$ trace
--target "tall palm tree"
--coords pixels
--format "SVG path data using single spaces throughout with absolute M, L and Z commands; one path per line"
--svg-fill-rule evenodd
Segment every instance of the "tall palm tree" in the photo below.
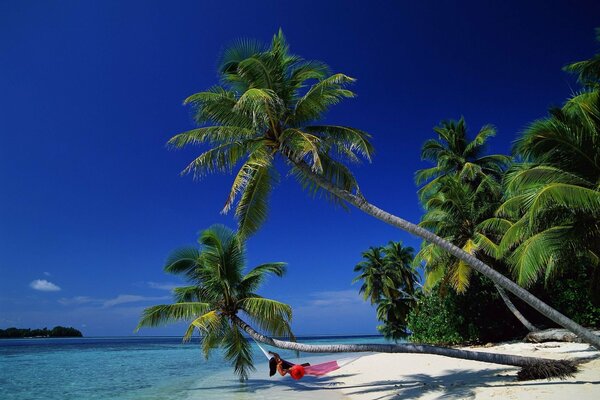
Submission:
M 498 154 L 488 155 L 483 155 L 487 140 L 495 135 L 495 129 L 490 125 L 483 126 L 473 140 L 468 140 L 465 120 L 461 117 L 458 121 L 444 121 L 433 130 L 439 135 L 439 140 L 433 139 L 427 140 L 422 147 L 421 158 L 432 162 L 437 165 L 430 168 L 418 170 L 415 175 L 417 185 L 425 184 L 419 189 L 420 198 L 424 200 L 435 191 L 443 177 L 449 175 L 457 175 L 464 182 L 477 184 L 484 176 L 490 176 L 499 179 L 505 169 L 511 162 L 510 157 Z
M 369 299 L 371 304 L 376 304 L 383 297 L 392 297 L 392 292 L 397 290 L 394 278 L 396 271 L 388 266 L 384 259 L 383 247 L 370 247 L 368 250 L 362 253 L 363 260 L 354 267 L 354 272 L 359 272 L 359 275 L 353 279 L 353 283 L 363 281 L 359 291 L 363 296 L 364 300 Z
M 203 351 L 207 359 L 211 350 L 222 346 L 225 350 L 225 358 L 231 361 L 235 372 L 242 380 L 246 380 L 253 367 L 251 347 L 238 326 L 232 322 L 232 317 L 241 314 L 245 315 L 264 331 L 277 336 L 293 337 L 290 326 L 292 311 L 289 305 L 262 297 L 255 292 L 270 274 L 281 277 L 285 272 L 285 264 L 280 262 L 263 264 L 256 267 L 244 275 L 245 257 L 245 244 L 241 238 L 225 226 L 214 225 L 202 232 L 199 239 L 201 249 L 190 247 L 174 251 L 169 257 L 164 268 L 166 272 L 181 275 L 189 282 L 189 286 L 179 287 L 174 290 L 175 303 L 154 306 L 145 309 L 136 330 L 145 327 L 153 327 L 173 322 L 182 321 L 191 322 L 184 336 L 184 340 L 189 340 L 197 329 L 201 335 Z
M 341 73 L 329 75 L 325 64 L 313 61 L 306 61 L 289 53 L 283 34 L 279 31 L 268 49 L 257 48 L 255 44 L 244 42 L 227 50 L 224 54 L 219 68 L 222 84 L 189 97 L 185 102 L 196 109 L 196 121 L 201 127 L 175 136 L 168 143 L 177 149 L 191 144 L 200 145 L 205 144 L 211 147 L 194 160 L 184 171 L 198 176 L 219 171 L 230 172 L 241 162 L 223 211 L 228 211 L 239 197 L 236 207 L 240 234 L 246 236 L 255 232 L 266 219 L 268 198 L 273 182 L 278 176 L 274 163 L 275 157 L 281 157 L 304 187 L 313 192 L 321 190 L 329 194 L 330 199 L 341 204 L 347 203 L 380 220 L 434 243 L 465 262 L 505 289 L 513 293 L 543 314 L 600 349 L 600 338 L 550 307 L 475 257 L 425 229 L 380 209 L 367 201 L 361 193 L 354 177 L 342 161 L 357 162 L 361 156 L 369 160 L 373 150 L 367 133 L 351 127 L 313 124 L 333 105 L 355 94 L 346 87 L 355 80 Z
M 515 151 L 528 162 L 517 166 L 507 175 L 506 182 L 508 198 L 497 212 L 499 219 L 490 223 L 505 228 L 499 249 L 508 255 L 519 284 L 530 285 L 543 276 L 547 282 L 567 269 L 587 267 L 592 280 L 590 288 L 592 293 L 597 291 L 600 279 L 600 91 L 590 91 L 574 97 L 561 109 L 551 110 L 549 117 L 533 122 L 515 144 Z

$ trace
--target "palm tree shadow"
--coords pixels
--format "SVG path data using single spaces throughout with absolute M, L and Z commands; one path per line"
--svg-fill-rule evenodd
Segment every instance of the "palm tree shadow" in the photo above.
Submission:
M 349 377 L 354 376 L 354 374 L 345 374 L 332 377 L 327 376 L 319 377 L 306 376 L 298 381 L 291 379 L 290 377 L 265 379 L 255 378 L 250 378 L 244 384 L 232 379 L 229 384 L 221 385 L 197 387 L 189 390 L 205 391 L 217 390 L 225 390 L 238 393 L 256 393 L 276 388 L 280 391 L 287 391 L 300 392 L 338 389 L 345 386 L 338 380 Z
M 510 382 L 515 381 L 514 368 L 494 368 L 482 370 L 449 370 L 444 374 L 435 376 L 423 373 L 402 376 L 402 379 L 373 381 L 363 384 L 351 385 L 344 382 L 345 378 L 353 377 L 358 374 L 343 374 L 330 376 L 316 377 L 307 376 L 300 380 L 296 381 L 288 377 L 280 377 L 264 379 L 260 378 L 251 378 L 243 384 L 233 378 L 229 384 L 198 387 L 190 390 L 208 391 L 206 392 L 225 390 L 229 392 L 263 395 L 270 390 L 276 390 L 280 393 L 291 392 L 295 393 L 337 390 L 344 390 L 348 395 L 367 394 L 374 400 L 387 398 L 410 399 L 416 399 L 427 394 L 434 395 L 436 399 L 465 399 L 474 398 L 476 389 L 491 387 L 500 387 L 513 386 Z M 537 380 L 539 381 L 519 382 L 520 386 L 533 386 L 563 384 L 580 384 L 585 383 L 600 384 L 599 382 L 569 381 L 571 382 L 559 381 Z

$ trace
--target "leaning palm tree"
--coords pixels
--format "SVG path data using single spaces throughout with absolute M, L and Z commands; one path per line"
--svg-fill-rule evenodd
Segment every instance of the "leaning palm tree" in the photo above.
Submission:
M 256 291 L 270 273 L 281 277 L 285 272 L 285 264 L 279 262 L 259 265 L 243 275 L 245 263 L 245 245 L 239 236 L 226 227 L 215 225 L 203 231 L 199 239 L 201 250 L 194 247 L 179 249 L 170 255 L 164 268 L 166 272 L 183 276 L 191 285 L 174 289 L 175 303 L 159 305 L 145 309 L 137 328 L 159 326 L 171 322 L 184 321 L 191 322 L 183 337 L 188 341 L 196 330 L 200 332 L 202 340 L 202 348 L 206 359 L 213 348 L 221 347 L 225 349 L 225 358 L 231 361 L 235 372 L 242 380 L 246 380 L 253 367 L 251 347 L 237 324 L 233 323 L 231 318 L 242 313 L 263 330 L 277 336 L 293 337 L 290 327 L 292 312 L 289 305 L 259 296 Z
M 198 176 L 219 171 L 230 172 L 240 165 L 222 211 L 226 212 L 235 204 L 241 236 L 247 236 L 255 232 L 266 219 L 269 193 L 278 176 L 274 160 L 279 156 L 304 187 L 313 192 L 324 191 L 330 199 L 341 204 L 347 203 L 376 218 L 443 247 L 446 251 L 464 261 L 496 283 L 519 297 L 543 314 L 600 349 L 600 338 L 542 302 L 531 294 L 478 259 L 427 230 L 378 208 L 367 201 L 360 191 L 356 180 L 344 162 L 358 162 L 361 156 L 369 160 L 373 151 L 367 133 L 355 128 L 336 125 L 320 125 L 316 123 L 331 106 L 355 94 L 346 87 L 355 79 L 340 73 L 329 75 L 328 68 L 320 62 L 307 61 L 289 53 L 287 44 L 281 31 L 274 37 L 270 48 L 262 48 L 253 43 L 243 42 L 224 52 L 219 68 L 222 83 L 206 91 L 197 93 L 187 98 L 184 103 L 194 106 L 196 121 L 201 127 L 176 135 L 169 141 L 169 145 L 178 148 L 190 145 L 206 145 L 210 147 L 193 161 L 183 171 Z
M 223 226 L 215 225 L 202 232 L 199 241 L 202 249 L 186 248 L 175 251 L 168 257 L 165 268 L 166 272 L 183 276 L 191 285 L 174 289 L 175 303 L 145 308 L 137 328 L 157 326 L 172 322 L 186 321 L 190 323 L 184 335 L 184 340 L 189 340 L 197 329 L 201 334 L 201 345 L 206 358 L 215 347 L 223 347 L 225 358 L 231 361 L 234 371 L 244 381 L 253 367 L 251 345 L 243 334 L 245 332 L 255 339 L 278 347 L 310 352 L 342 352 L 369 351 L 426 353 L 523 367 L 526 371 L 532 371 L 535 377 L 549 377 L 572 374 L 577 369 L 573 363 L 525 357 L 502 355 L 428 346 L 406 345 L 337 345 L 317 346 L 277 340 L 261 335 L 240 317 L 248 318 L 261 329 L 273 335 L 294 338 L 290 326 L 292 312 L 289 306 L 274 300 L 263 298 L 255 293 L 268 275 L 282 276 L 285 271 L 285 263 L 274 263 L 262 264 L 243 274 L 245 259 L 245 245 L 240 236 Z

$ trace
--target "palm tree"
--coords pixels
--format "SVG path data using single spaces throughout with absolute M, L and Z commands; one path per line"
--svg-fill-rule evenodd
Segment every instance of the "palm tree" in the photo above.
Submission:
M 363 260 L 354 267 L 354 272 L 361 272 L 352 282 L 363 282 L 359 291 L 365 299 L 370 299 L 371 304 L 377 304 L 377 318 L 384 323 L 377 329 L 388 339 L 400 339 L 409 335 L 406 325 L 406 319 L 411 308 L 415 301 L 415 285 L 418 280 L 417 272 L 411 267 L 414 249 L 410 247 L 405 247 L 399 242 L 390 241 L 386 247 L 370 247 L 368 251 L 362 253 Z
M 507 176 L 506 183 L 508 197 L 497 213 L 499 219 L 490 223 L 505 228 L 499 248 L 508 257 L 519 283 L 529 286 L 543 276 L 547 282 L 569 268 L 587 266 L 591 278 L 590 293 L 597 292 L 600 276 L 598 269 L 600 265 L 600 92 L 592 91 L 583 93 L 569 100 L 563 108 L 551 110 L 549 117 L 532 123 L 515 144 L 515 152 L 528 162 L 516 166 Z
M 497 257 L 497 247 L 480 225 L 485 220 L 492 216 L 500 204 L 502 193 L 500 183 L 486 175 L 480 176 L 478 185 L 474 187 L 464 182 L 456 175 L 447 175 L 438 182 L 438 191 L 429 198 L 425 204 L 426 213 L 419 224 L 480 259 L 484 259 L 498 271 L 504 265 Z M 471 267 L 463 261 L 450 255 L 431 243 L 424 243 L 414 261 L 416 265 L 424 264 L 426 273 L 425 288 L 430 289 L 441 283 L 451 285 L 457 293 L 464 293 L 469 286 L 471 277 Z M 496 284 L 495 287 L 506 306 L 529 331 L 538 330 L 518 310 L 503 289 Z
M 200 331 L 202 348 L 206 359 L 212 349 L 220 346 L 225 349 L 225 358 L 231 361 L 235 372 L 243 380 L 247 379 L 249 371 L 254 369 L 250 344 L 244 336 L 238 325 L 232 323 L 232 318 L 242 313 L 250 318 L 257 326 L 273 335 L 294 338 L 290 328 L 292 313 L 290 306 L 277 301 L 261 297 L 256 292 L 269 274 L 281 277 L 285 272 L 285 264 L 280 262 L 263 264 L 251 269 L 247 274 L 243 274 L 245 259 L 245 245 L 241 238 L 225 226 L 214 225 L 202 232 L 199 239 L 201 250 L 193 247 L 176 250 L 169 257 L 164 268 L 166 272 L 181 275 L 189 282 L 189 286 L 179 287 L 174 290 L 175 303 L 154 306 L 145 309 L 136 330 L 145 327 L 153 327 L 177 321 L 191 321 L 183 339 L 188 341 L 196 330 Z
M 490 176 L 497 179 L 501 178 L 504 170 L 511 162 L 510 157 L 498 154 L 490 155 L 483 155 L 487 140 L 495 135 L 495 129 L 490 125 L 484 126 L 478 133 L 472 141 L 468 141 L 466 123 L 462 117 L 457 121 L 442 121 L 441 125 L 433 129 L 439 136 L 439 140 L 433 139 L 427 140 L 422 147 L 421 158 L 432 162 L 437 165 L 430 168 L 418 170 L 415 175 L 415 180 L 418 185 L 424 184 L 418 193 L 423 201 L 432 194 L 439 185 L 442 178 L 448 175 L 458 175 L 462 181 L 476 184 L 485 176 Z
M 404 343 L 400 344 L 342 344 L 314 345 L 285 341 L 266 336 L 258 332 L 237 316 L 232 316 L 232 321 L 256 341 L 264 343 L 274 347 L 302 352 L 317 353 L 345 353 L 349 352 L 408 353 L 431 354 L 455 358 L 522 367 L 517 376 L 521 380 L 525 380 L 572 376 L 577 370 L 577 366 L 570 360 L 554 360 L 493 353 L 481 352 L 436 346 Z
M 275 157 L 281 157 L 304 187 L 313 192 L 324 190 L 331 200 L 343 204 L 347 203 L 376 218 L 440 246 L 446 251 L 467 263 L 497 284 L 516 295 L 541 313 L 600 349 L 600 338 L 550 307 L 475 257 L 425 229 L 380 209 L 367 201 L 361 193 L 354 177 L 343 161 L 357 162 L 361 156 L 369 160 L 373 151 L 368 134 L 360 130 L 344 126 L 313 124 L 333 105 L 355 94 L 346 87 L 355 80 L 341 73 L 329 75 L 327 67 L 322 63 L 304 60 L 289 53 L 287 44 L 281 31 L 274 37 L 269 49 L 258 48 L 254 43 L 243 42 L 225 52 L 219 68 L 222 84 L 189 97 L 185 102 L 196 109 L 196 123 L 204 126 L 175 136 L 168 143 L 177 149 L 192 144 L 199 145 L 206 144 L 211 147 L 194 160 L 184 171 L 198 176 L 219 171 L 230 172 L 241 162 L 223 211 L 228 211 L 239 197 L 236 207 L 240 234 L 246 236 L 255 232 L 266 219 L 268 198 L 273 182 L 278 176 L 275 166 Z
M 353 279 L 353 283 L 361 281 L 363 282 L 359 290 L 363 295 L 364 300 L 369 299 L 371 304 L 377 304 L 382 297 L 392 297 L 392 291 L 396 291 L 396 287 L 394 279 L 395 271 L 388 266 L 384 259 L 383 248 L 379 247 L 370 247 L 368 250 L 362 253 L 363 260 L 354 267 L 354 272 L 360 272 L 359 276 Z
M 246 274 L 242 273 L 245 261 L 245 245 L 240 236 L 223 226 L 215 225 L 202 232 L 199 241 L 201 245 L 200 251 L 193 247 L 176 250 L 168 257 L 165 268 L 166 272 L 183 276 L 191 285 L 174 289 L 175 303 L 159 305 L 145 309 L 137 328 L 159 326 L 170 322 L 191 321 L 184 335 L 184 340 L 189 340 L 197 329 L 201 334 L 201 345 L 206 358 L 213 349 L 220 346 L 225 350 L 225 358 L 231 361 L 234 370 L 241 380 L 246 380 L 253 367 L 251 347 L 242 332 L 247 333 L 256 340 L 280 347 L 312 352 L 382 351 L 387 352 L 418 352 L 518 366 L 544 372 L 550 367 L 560 374 L 571 374 L 577 369 L 572 363 L 525 357 L 501 355 L 427 346 L 405 345 L 354 345 L 314 346 L 285 341 L 280 341 L 261 335 L 241 319 L 239 315 L 245 315 L 265 331 L 273 335 L 294 338 L 290 328 L 292 311 L 288 305 L 259 296 L 255 292 L 269 274 L 281 276 L 285 273 L 285 263 L 271 263 L 259 265 Z

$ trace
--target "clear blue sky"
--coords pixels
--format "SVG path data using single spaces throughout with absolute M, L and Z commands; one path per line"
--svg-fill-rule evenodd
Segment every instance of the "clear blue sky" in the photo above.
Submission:
M 0 3 L 0 328 L 65 325 L 79 328 L 87 335 L 131 335 L 143 307 L 169 300 L 169 289 L 178 280 L 161 272 L 164 259 L 173 248 L 195 243 L 197 232 L 217 222 L 235 227 L 233 218 L 219 214 L 233 177 L 218 174 L 197 182 L 178 174 L 199 150 L 167 151 L 166 139 L 193 126 L 189 110 L 181 105 L 186 96 L 216 84 L 216 60 L 222 48 L 241 36 L 267 41 L 282 26 L 294 53 L 327 62 L 333 70 L 357 77 L 357 98 L 336 106 L 327 120 L 372 132 L 377 153 L 372 163 L 355 169 L 365 197 L 383 208 L 417 222 L 420 216 L 413 180 L 414 170 L 428 166 L 419 157 L 421 143 L 433 136 L 432 127 L 442 120 L 464 116 L 472 132 L 490 122 L 499 130 L 489 150 L 506 153 L 520 130 L 529 122 L 544 115 L 549 106 L 561 104 L 578 86 L 560 68 L 568 62 L 590 57 L 597 49 L 592 28 L 600 25 L 600 4 L 596 1 L 408 2 L 300 1 L 182 1 L 178 2 L 130 1 L 13 1 Z M 248 244 L 250 266 L 269 261 L 288 261 L 288 276 L 270 280 L 262 292 L 294 306 L 296 333 L 376 333 L 374 311 L 357 296 L 358 285 L 351 285 L 353 267 L 360 259 L 361 250 L 397 239 L 418 249 L 419 241 L 355 210 L 347 212 L 304 194 L 292 178 L 285 179 L 273 192 L 269 222 Z M 181 326 L 146 331 L 142 334 L 181 334 Z

